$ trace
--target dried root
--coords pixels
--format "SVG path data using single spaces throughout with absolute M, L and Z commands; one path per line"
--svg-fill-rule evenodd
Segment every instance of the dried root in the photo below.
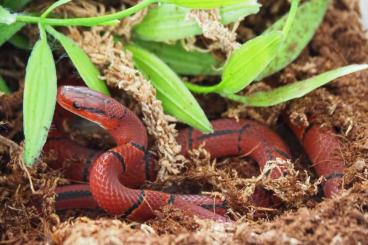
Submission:
M 156 97 L 156 91 L 149 81 L 144 78 L 138 71 L 134 69 L 131 55 L 123 51 L 122 45 L 114 42 L 113 37 L 113 33 L 100 28 L 95 28 L 91 31 L 85 32 L 81 32 L 76 29 L 71 29 L 70 34 L 73 39 L 79 43 L 91 58 L 94 63 L 102 70 L 103 78 L 109 84 L 124 90 L 140 104 L 143 115 L 143 120 L 145 123 L 149 134 L 153 136 L 156 140 L 160 160 L 158 161 L 161 168 L 157 177 L 161 180 L 165 179 L 168 174 L 178 174 L 180 170 L 186 161 L 184 157 L 179 154 L 181 149 L 175 138 L 177 133 L 175 129 L 175 125 L 169 123 L 169 117 L 164 114 L 163 108 L 161 103 Z
M 240 44 L 236 42 L 236 36 L 235 30 L 231 31 L 225 27 L 220 23 L 220 15 L 218 10 L 192 10 L 187 17 L 189 19 L 194 19 L 198 24 L 201 28 L 205 37 L 215 42 L 211 46 L 210 44 L 209 50 L 221 49 L 223 51 L 229 56 L 234 50 L 240 47 Z

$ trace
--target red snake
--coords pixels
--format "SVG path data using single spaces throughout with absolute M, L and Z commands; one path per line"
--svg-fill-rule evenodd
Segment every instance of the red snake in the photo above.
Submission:
M 200 195 L 183 195 L 169 194 L 157 191 L 136 189 L 146 180 L 155 180 L 155 162 L 147 148 L 147 135 L 145 127 L 136 115 L 117 101 L 85 87 L 71 86 L 63 86 L 58 89 L 57 102 L 65 109 L 73 113 L 98 124 L 109 132 L 118 145 L 106 152 L 97 152 L 79 145 L 66 138 L 64 134 L 57 131 L 51 131 L 48 141 L 44 149 L 45 153 L 52 153 L 54 159 L 49 161 L 52 167 L 63 167 L 67 176 L 75 180 L 88 180 L 90 185 L 78 185 L 66 186 L 57 188 L 56 209 L 87 208 L 97 209 L 101 208 L 111 215 L 118 215 L 136 221 L 144 221 L 155 216 L 155 211 L 166 205 L 170 205 L 202 218 L 224 221 L 229 220 L 222 215 L 226 212 L 226 203 L 220 200 Z M 266 163 L 277 158 L 285 160 L 290 158 L 290 153 L 285 143 L 280 139 L 278 135 L 262 124 L 249 120 L 242 120 L 220 119 L 212 122 L 214 133 L 204 134 L 192 128 L 181 130 L 177 138 L 178 142 L 182 147 L 181 153 L 186 156 L 189 150 L 198 148 L 202 143 L 213 158 L 231 156 L 248 155 L 256 160 L 261 170 L 265 167 Z M 315 170 L 319 176 L 325 176 L 327 180 L 324 184 L 325 196 L 330 197 L 340 189 L 343 169 L 342 155 L 335 152 L 339 147 L 339 142 L 335 136 L 328 131 L 323 130 L 318 126 L 307 128 L 292 127 L 302 142 L 306 152 L 314 164 Z M 261 206 L 268 206 L 273 204 L 277 199 L 261 188 L 256 190 L 252 197 L 253 204 Z M 280 178 L 283 174 L 283 165 L 271 170 L 268 176 L 272 178 Z M 79 164 L 66 165 L 69 159 L 79 159 Z

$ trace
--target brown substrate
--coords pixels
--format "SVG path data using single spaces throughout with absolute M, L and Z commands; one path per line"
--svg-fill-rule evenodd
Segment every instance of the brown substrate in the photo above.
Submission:
M 93 220 L 85 218 L 79 218 L 72 223 L 64 223 L 54 234 L 54 241 L 59 244 L 81 244 L 85 242 L 96 244 L 100 242 L 107 244 L 138 244 L 142 243 L 149 244 L 360 244 L 366 244 L 368 233 L 367 213 L 368 209 L 368 181 L 358 184 L 336 199 L 323 202 L 313 209 L 301 208 L 296 212 L 283 215 L 270 222 L 265 222 L 258 224 L 250 224 L 242 223 L 230 225 L 215 224 L 201 221 L 199 229 L 194 226 L 191 221 L 182 217 L 178 218 L 176 213 L 167 218 L 163 217 L 150 223 L 151 227 L 143 226 L 129 226 L 118 220 L 105 219 Z
M 281 134 L 292 147 L 296 170 L 307 170 L 307 174 L 312 176 L 312 181 L 317 181 L 306 157 L 285 125 L 281 113 L 286 112 L 296 122 L 305 124 L 307 115 L 313 114 L 321 124 L 335 128 L 343 143 L 342 151 L 347 165 L 344 178 L 345 192 L 333 200 L 326 200 L 312 192 L 313 186 L 309 185 L 309 191 L 301 192 L 300 188 L 306 179 L 306 174 L 293 172 L 288 180 L 299 187 L 289 186 L 289 192 L 299 191 L 295 200 L 288 199 L 284 205 L 276 210 L 258 210 L 248 206 L 245 196 L 249 182 L 246 178 L 259 174 L 250 159 L 221 159 L 216 169 L 206 154 L 200 151 L 192 153 L 194 160 L 180 177 L 172 177 L 182 184 L 181 189 L 221 192 L 229 200 L 231 215 L 235 217 L 243 217 L 234 225 L 214 224 L 210 222 L 199 221 L 171 208 L 164 209 L 154 220 L 142 225 L 108 217 L 107 215 L 77 211 L 58 216 L 53 209 L 54 195 L 52 191 L 55 186 L 67 183 L 58 172 L 50 170 L 45 163 L 40 162 L 26 173 L 19 159 L 22 153 L 16 144 L 22 141 L 21 91 L 9 96 L 0 96 L 0 133 L 8 139 L 0 139 L 0 243 L 38 243 L 52 242 L 59 244 L 78 244 L 83 242 L 90 244 L 124 244 L 128 243 L 169 244 L 211 244 L 215 243 L 234 244 L 329 244 L 366 244 L 368 234 L 368 72 L 365 71 L 339 79 L 301 99 L 290 102 L 285 105 L 262 109 L 248 108 L 231 103 L 217 96 L 199 98 L 203 107 L 211 119 L 223 115 L 253 119 L 267 124 Z M 333 5 L 314 39 L 299 58 L 282 72 L 250 87 L 247 91 L 267 89 L 306 78 L 337 67 L 355 63 L 368 63 L 368 42 L 360 27 L 359 16 L 356 11 L 357 1 L 348 1 L 336 0 Z M 271 22 L 287 10 L 286 1 L 263 1 L 268 6 L 262 14 L 256 18 L 249 19 L 240 27 L 240 40 L 253 35 L 265 29 L 265 17 Z M 5 77 L 16 85 L 11 88 L 23 87 L 21 78 L 9 64 L 20 69 L 26 60 L 24 53 L 17 54 L 18 60 L 8 55 L 10 46 L 0 49 L 1 57 L 9 57 L 0 62 L 1 71 L 8 71 Z M 151 188 L 162 188 L 156 184 Z M 253 173 L 244 174 L 243 170 Z

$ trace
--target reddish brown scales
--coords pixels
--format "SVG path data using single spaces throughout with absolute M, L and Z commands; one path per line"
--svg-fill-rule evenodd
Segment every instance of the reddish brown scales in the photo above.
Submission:
M 340 142 L 336 136 L 331 130 L 324 129 L 317 125 L 314 126 L 306 132 L 303 142 L 304 147 L 307 154 L 311 160 L 314 168 L 318 176 L 323 176 L 326 178 L 326 182 L 323 183 L 323 190 L 326 196 L 327 197 L 331 197 L 335 194 L 339 193 L 342 187 L 342 183 L 344 167 L 344 160 L 342 156 Z
M 168 204 L 171 195 L 159 192 L 136 190 L 127 187 L 137 187 L 143 183 L 147 177 L 153 178 L 153 164 L 146 149 L 147 141 L 147 137 L 145 129 L 139 119 L 131 112 L 119 103 L 112 99 L 82 87 L 66 87 L 59 88 L 58 97 L 58 101 L 64 108 L 99 124 L 111 133 L 118 145 L 118 146 L 100 155 L 91 169 L 90 178 L 89 178 L 91 190 L 94 198 L 100 206 L 108 212 L 112 214 L 122 215 L 134 220 L 144 220 L 154 216 L 154 211 Z M 225 218 L 215 214 L 195 205 L 177 198 L 170 203 L 175 206 L 204 218 L 210 218 L 218 220 L 224 220 Z
M 331 129 L 321 128 L 321 126 L 312 124 L 308 127 L 298 126 L 289 122 L 289 126 L 302 144 L 306 153 L 310 159 L 318 176 L 324 176 L 327 180 L 322 184 L 325 196 L 329 198 L 341 191 L 344 167 L 344 160 L 341 151 L 341 142 Z
M 72 180 L 84 181 L 88 181 L 89 171 L 92 164 L 101 152 L 92 150 L 85 147 L 81 146 L 74 142 L 70 140 L 64 135 L 54 129 L 50 129 L 49 135 L 47 143 L 43 149 L 45 153 L 44 158 L 48 162 L 49 166 L 55 169 L 62 169 L 65 175 Z
M 89 185 L 83 184 L 85 185 L 74 185 L 59 187 L 56 188 L 56 194 L 57 192 L 55 203 L 57 210 L 74 209 L 79 208 L 94 209 L 99 211 L 103 211 L 103 209 L 99 207 L 92 195 Z M 180 199 L 191 204 L 205 208 L 213 213 L 216 213 L 221 215 L 225 215 L 227 208 L 225 202 L 217 198 L 212 198 L 207 196 L 199 195 L 186 195 L 168 194 L 167 199 L 168 197 L 167 204 L 172 204 Z
M 64 86 L 58 90 L 58 103 L 68 110 L 89 120 L 97 123 L 106 129 L 114 138 L 118 146 L 102 154 L 95 160 L 90 172 L 90 188 L 94 199 L 103 209 L 111 214 L 120 215 L 133 220 L 141 221 L 154 217 L 154 211 L 161 208 L 165 205 L 170 204 L 201 217 L 225 221 L 224 217 L 213 213 L 201 207 L 217 207 L 217 211 L 224 212 L 224 203 L 218 200 L 197 196 L 172 195 L 155 191 L 130 189 L 138 187 L 147 179 L 154 179 L 154 163 L 147 151 L 147 136 L 145 128 L 139 119 L 130 111 L 122 105 L 114 100 L 84 87 L 76 87 Z M 284 160 L 288 159 L 290 155 L 288 149 L 281 139 L 273 131 L 258 123 L 247 120 L 236 121 L 227 119 L 213 121 L 214 133 L 205 135 L 196 130 L 187 129 L 180 132 L 178 140 L 182 147 L 182 152 L 185 156 L 189 150 L 197 148 L 205 142 L 205 147 L 213 157 L 220 157 L 242 155 L 249 155 L 257 161 L 262 170 L 266 163 L 277 158 Z M 325 141 L 331 137 L 320 132 L 306 134 L 304 139 L 306 145 L 311 145 L 308 140 L 313 141 L 320 137 L 323 142 L 330 142 L 329 148 L 336 148 L 335 140 Z M 262 190 L 257 190 L 252 199 L 256 204 L 267 205 L 271 204 L 275 201 Z M 85 200 L 95 206 L 85 189 L 83 198 L 76 195 L 70 198 L 70 203 L 63 201 L 57 204 L 60 209 L 71 203 L 82 206 L 81 199 Z M 277 178 L 281 176 L 283 171 L 283 165 L 269 173 L 271 178 Z M 317 154 L 317 150 L 310 147 L 313 161 L 319 162 L 326 159 Z M 317 173 L 322 174 L 330 173 L 328 168 L 316 166 Z M 333 179 L 325 185 L 326 192 L 334 192 L 330 184 L 336 178 L 332 175 Z M 58 189 L 60 194 L 67 196 L 67 191 Z M 340 174 L 340 169 L 334 168 L 337 172 L 331 174 Z M 76 188 L 69 190 L 75 193 Z
M 204 148 L 212 154 L 210 155 L 214 158 L 230 156 L 248 155 L 256 160 L 262 171 L 268 161 L 272 161 L 278 158 L 283 160 L 290 159 L 290 154 L 288 149 L 284 142 L 280 139 L 278 135 L 265 126 L 250 120 L 240 120 L 239 122 L 229 119 L 222 119 L 211 122 L 215 131 L 211 134 L 203 135 L 200 131 L 192 129 L 187 129 L 183 130 L 179 133 L 178 140 L 179 144 L 182 145 L 182 154 L 187 155 L 189 150 L 198 148 L 200 145 L 204 144 Z M 282 166 L 278 169 L 274 169 L 270 176 L 273 178 L 279 178 L 282 174 Z
M 58 187 L 56 190 L 57 194 L 55 202 L 55 206 L 56 210 L 70 209 L 74 209 L 75 207 L 89 209 L 93 209 L 100 210 L 100 208 L 96 202 L 93 198 L 91 193 L 90 190 L 89 185 L 70 185 L 72 186 L 68 186 Z
M 173 196 L 162 192 L 146 191 L 130 189 L 129 187 L 137 187 L 144 182 L 147 176 L 147 169 L 153 170 L 152 162 L 147 163 L 146 150 L 147 138 L 145 129 L 139 119 L 123 106 L 112 99 L 82 87 L 63 87 L 59 89 L 58 98 L 59 104 L 70 111 L 97 123 L 109 131 L 117 142 L 118 146 L 100 155 L 92 167 L 89 178 L 91 191 L 99 206 L 111 214 L 122 215 L 135 220 L 147 219 L 154 216 L 154 211 L 170 203 L 178 207 L 194 213 L 199 216 L 221 220 L 225 218 L 214 214 L 196 205 L 190 204 L 190 202 L 198 204 L 198 198 L 187 198 L 185 202 L 181 197 L 172 199 Z M 252 121 L 237 121 L 225 119 L 213 122 L 214 134 L 204 135 L 196 130 L 183 131 L 178 138 L 184 149 L 183 153 L 186 153 L 185 147 L 193 149 L 205 142 L 207 148 L 214 157 L 219 157 L 243 154 L 248 154 L 257 160 L 262 169 L 268 160 L 274 160 L 278 157 L 285 160 L 289 154 L 287 148 L 277 135 L 267 128 Z M 262 204 L 269 203 L 269 198 L 264 198 L 263 192 L 259 192 L 252 198 Z M 275 178 L 283 174 L 277 169 L 271 173 L 271 177 Z M 219 208 L 220 213 L 224 209 Z M 207 207 L 207 203 L 202 203 Z M 188 135 L 186 138 L 182 136 Z

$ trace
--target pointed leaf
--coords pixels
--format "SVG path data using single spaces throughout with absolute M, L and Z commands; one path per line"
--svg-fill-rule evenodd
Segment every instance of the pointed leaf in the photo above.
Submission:
M 51 26 L 47 26 L 46 29 L 53 37 L 59 41 L 64 48 L 82 78 L 88 86 L 90 88 L 96 91 L 98 91 L 106 95 L 110 95 L 108 89 L 106 85 L 100 78 L 100 72 L 92 62 L 88 56 L 73 40 L 66 36 L 58 32 L 53 28 Z
M 216 86 L 215 91 L 219 93 L 230 94 L 239 92 L 256 79 L 259 75 L 270 63 L 276 55 L 282 43 L 284 35 L 279 31 L 273 31 L 257 37 L 247 42 L 232 54 L 228 61 L 225 65 L 222 77 L 222 82 Z
M 30 50 L 32 50 L 32 45 L 29 39 L 28 40 L 25 36 L 18 33 L 14 35 L 7 41 L 17 48 L 29 51 Z
M 51 124 L 56 102 L 57 81 L 55 65 L 51 50 L 45 38 L 43 38 L 36 43 L 27 64 L 25 82 L 23 105 L 25 142 L 24 149 L 24 159 L 27 164 L 32 164 L 40 154 L 42 148 L 46 141 L 49 128 Z
M 1 46 L 8 40 L 23 27 L 24 27 L 25 24 L 23 23 L 16 22 L 9 25 L 10 24 L 0 24 L 0 46 Z M 18 1 L 16 0 L 7 0 L 2 3 L 3 5 L 4 6 L 14 10 L 19 9 L 16 7 L 18 6 L 13 4 L 16 2 Z M 21 1 L 17 4 L 19 4 L 19 8 L 23 7 L 26 3 L 27 2 L 21 2 Z M 0 5 L 0 20 L 1 18 L 1 12 L 5 10 Z M 6 13 L 5 12 L 2 14 L 6 15 Z M 7 12 L 9 13 L 6 9 L 5 11 Z
M 17 22 L 10 25 L 4 24 L 0 24 L 0 46 L 1 46 L 7 41 L 16 33 L 26 24 Z
M 271 106 L 275 105 L 294 99 L 299 98 L 324 85 L 338 78 L 361 70 L 368 69 L 367 63 L 362 65 L 352 65 L 340 68 L 327 72 L 306 80 L 290 84 L 274 89 L 270 91 L 262 92 L 258 92 L 251 94 L 247 96 L 231 95 L 224 95 L 228 98 L 245 104 L 250 106 L 263 107 Z
M 312 39 L 317 29 L 320 25 L 330 3 L 330 0 L 311 0 L 302 5 L 298 10 L 296 17 L 286 38 L 276 57 L 260 76 L 259 75 L 258 80 L 271 75 L 281 70 L 291 63 L 300 55 L 303 50 Z M 285 15 L 265 32 L 281 30 L 286 22 L 288 15 Z
M 135 42 L 140 46 L 155 54 L 172 68 L 176 73 L 186 75 L 219 75 L 220 71 L 215 68 L 220 66 L 220 62 L 211 54 L 197 51 L 188 51 L 183 48 L 182 44 L 178 42 L 174 45 L 171 45 L 163 43 L 154 42 L 140 41 L 136 40 Z
M 284 41 L 295 18 L 300 0 L 292 0 L 291 4 L 290 13 L 284 26 L 282 31 L 275 31 L 266 33 L 249 41 L 244 44 L 232 54 L 225 65 L 220 84 L 209 86 L 204 86 L 188 83 L 184 84 L 192 91 L 198 93 L 210 93 L 215 92 L 223 95 L 236 93 L 243 89 L 256 79 L 263 70 L 270 64 L 277 54 L 279 49 Z
M 16 19 L 16 15 L 10 13 L 10 12 L 0 5 L 0 23 L 9 25 L 13 23 L 15 23 Z
M 157 98 L 162 101 L 163 106 L 166 112 L 177 118 L 178 120 L 187 124 L 204 132 L 212 132 L 212 127 L 198 103 L 193 96 L 184 85 L 178 76 L 162 61 L 155 55 L 135 45 L 129 45 L 126 47 L 133 55 L 133 59 L 136 66 L 152 83 L 157 91 Z

